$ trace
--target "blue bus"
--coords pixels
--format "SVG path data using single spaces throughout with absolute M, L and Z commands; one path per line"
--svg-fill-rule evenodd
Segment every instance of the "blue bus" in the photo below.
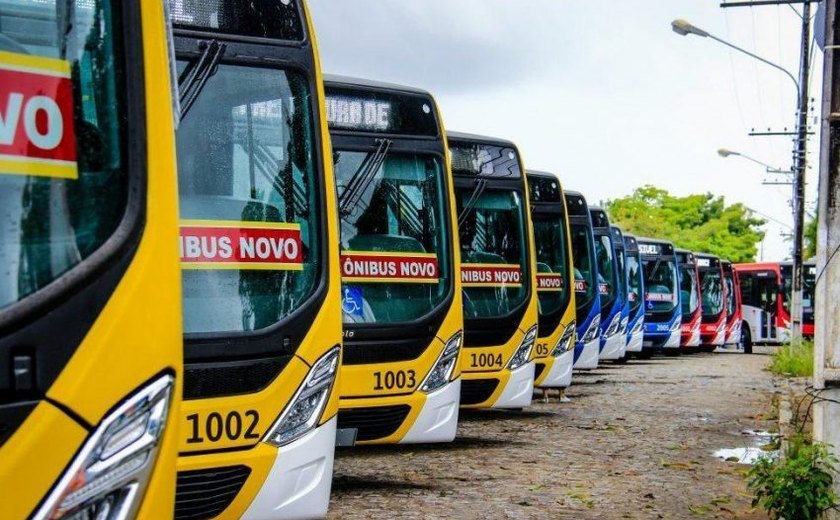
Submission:
M 680 347 L 682 314 L 681 309 L 679 267 L 673 243 L 662 240 L 647 238 L 637 238 L 638 245 L 642 260 L 645 276 L 645 321 L 642 357 L 650 357 L 658 350 L 668 355 L 679 355 Z
M 619 279 L 619 297 L 622 301 L 621 316 L 620 326 L 617 334 L 620 338 L 620 352 L 618 356 L 615 360 L 626 360 L 627 335 L 626 335 L 629 322 L 629 312 L 630 308 L 629 297 L 629 281 L 627 267 L 626 251 L 623 232 L 618 226 L 611 225 L 610 228 Z
M 593 369 L 598 367 L 600 347 L 600 318 L 601 305 L 597 287 L 598 281 L 592 223 L 587 203 L 581 192 L 565 191 L 566 203 L 569 218 L 572 241 L 572 251 L 574 270 L 577 333 L 574 356 L 574 369 Z
M 628 323 L 626 329 L 626 355 L 642 352 L 645 318 L 644 294 L 645 288 L 645 277 L 637 240 L 635 236 L 624 234 L 627 279 Z
M 601 306 L 601 314 L 600 325 L 601 331 L 599 360 L 612 360 L 620 358 L 625 345 L 624 336 L 620 333 L 623 305 L 623 296 L 615 253 L 615 248 L 608 217 L 605 210 L 590 205 L 589 210 L 593 228 L 595 254 L 598 277 L 598 290 Z

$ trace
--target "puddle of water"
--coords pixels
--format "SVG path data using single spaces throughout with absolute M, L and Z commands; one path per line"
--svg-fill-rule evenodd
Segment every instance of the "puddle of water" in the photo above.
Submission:
M 714 452 L 714 456 L 723 460 L 740 464 L 755 464 L 759 459 L 763 458 L 776 459 L 779 454 L 778 449 L 771 449 L 776 446 L 778 434 L 763 431 L 745 430 L 740 433 L 749 438 L 749 445 L 742 447 L 721 449 Z

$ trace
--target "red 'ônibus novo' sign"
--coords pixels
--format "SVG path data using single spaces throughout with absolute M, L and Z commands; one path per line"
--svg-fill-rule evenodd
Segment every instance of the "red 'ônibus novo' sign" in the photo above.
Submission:
M 538 291 L 561 291 L 563 288 L 563 277 L 561 274 L 543 273 L 537 273 L 537 287 Z
M 522 268 L 517 264 L 465 264 L 461 265 L 461 278 L 463 287 L 514 287 L 522 285 Z
M 346 282 L 379 283 L 439 283 L 439 271 L 437 258 L 435 254 L 419 253 L 385 252 L 342 251 L 340 260 L 342 280 Z
M 575 292 L 578 293 L 586 293 L 588 289 L 588 285 L 586 281 L 581 279 L 576 279 L 574 284 Z
M 30 175 L 72 179 L 78 178 L 74 121 L 74 102 L 69 63 L 61 60 L 0 51 L 0 174 Z
M 254 222 L 203 221 L 194 220 L 180 222 L 180 256 L 183 269 L 231 269 L 254 270 L 303 270 L 303 256 L 300 227 L 298 224 Z

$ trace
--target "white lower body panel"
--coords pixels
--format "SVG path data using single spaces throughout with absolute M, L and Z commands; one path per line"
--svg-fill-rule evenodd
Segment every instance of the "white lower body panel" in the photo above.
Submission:
M 252 520 L 320 518 L 326 515 L 329 502 L 332 479 L 337 419 L 334 418 L 294 442 L 277 450 L 277 456 L 265 482 L 248 508 L 242 518 Z
M 449 442 L 453 441 L 457 431 L 461 386 L 461 379 L 459 378 L 427 396 L 424 406 L 410 430 L 400 442 L 401 444 Z
M 607 339 L 604 347 L 599 356 L 599 360 L 613 360 L 620 359 L 624 354 L 626 347 L 625 334 L 619 333 L 620 334 L 615 334 Z
M 574 354 L 574 349 L 570 349 L 556 358 L 548 374 L 540 386 L 542 388 L 566 388 L 570 386 L 572 379 L 572 373 Z
M 669 339 L 664 343 L 663 348 L 668 349 L 679 349 L 681 341 L 681 329 L 677 328 L 676 330 L 670 332 Z
M 533 394 L 535 367 L 535 363 L 532 361 L 512 371 L 509 379 L 504 389 L 499 397 L 491 408 L 521 408 L 530 406 Z
M 642 352 L 644 333 L 642 329 L 640 331 L 631 335 L 626 347 L 626 352 Z
M 600 344 L 600 338 L 596 337 L 590 342 L 585 344 L 582 352 L 574 366 L 575 369 L 595 369 L 598 367 Z

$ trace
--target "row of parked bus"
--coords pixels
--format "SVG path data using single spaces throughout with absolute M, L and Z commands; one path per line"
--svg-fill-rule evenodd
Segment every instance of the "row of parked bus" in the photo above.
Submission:
M 730 265 L 715 257 L 678 250 L 668 242 L 625 235 L 579 193 L 562 190 L 557 176 L 525 169 L 518 147 L 506 140 L 446 131 L 433 96 L 421 90 L 321 74 L 314 32 L 303 1 L 255 2 L 225 0 L 153 2 L 96 0 L 0 0 L 0 330 L 0 518 L 298 518 L 323 516 L 329 503 L 334 447 L 374 443 L 450 442 L 456 434 L 459 408 L 520 408 L 529 405 L 535 388 L 566 388 L 575 368 L 595 368 L 599 362 L 698 344 L 710 347 L 738 340 L 737 283 Z M 757 280 L 749 291 L 769 296 Z

